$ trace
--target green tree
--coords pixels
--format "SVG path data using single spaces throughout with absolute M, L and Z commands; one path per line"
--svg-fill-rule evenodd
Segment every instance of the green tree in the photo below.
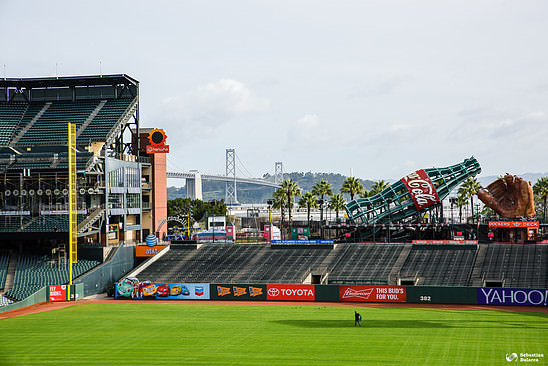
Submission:
M 209 216 L 226 216 L 227 212 L 227 207 L 223 200 L 213 200 L 205 202 L 200 200 L 192 200 L 189 198 L 178 198 L 167 201 L 167 211 L 168 217 L 180 216 L 187 217 L 190 215 L 190 223 L 202 220 L 204 217 L 206 212 L 208 212 Z
M 369 198 L 373 196 L 374 195 L 373 190 L 370 190 L 364 189 L 363 193 L 360 194 L 360 198 Z
M 318 200 L 316 196 L 311 192 L 305 192 L 299 201 L 299 206 L 305 208 L 306 206 L 307 210 L 307 219 L 309 231 L 309 235 L 310 233 L 310 223 L 311 209 L 313 208 L 317 208 L 318 206 Z
M 299 187 L 297 183 L 290 178 L 280 183 L 280 188 L 287 199 L 286 203 L 288 210 L 288 218 L 289 232 L 291 232 L 292 225 L 291 224 L 291 210 L 293 197 L 301 196 L 301 192 Z
M 336 214 L 337 221 L 338 221 L 339 215 L 339 211 L 344 210 L 345 208 L 346 202 L 342 194 L 336 194 L 332 196 L 330 201 L 329 206 L 331 210 L 335 210 Z
M 462 222 L 462 207 L 466 205 L 467 203 L 467 199 L 468 199 L 465 195 L 459 194 L 456 196 L 456 200 L 454 201 L 455 205 L 459 208 L 459 217 L 461 224 Z
M 274 192 L 272 197 L 273 199 L 272 208 L 275 209 L 280 209 L 281 219 L 282 225 L 285 219 L 285 203 L 286 197 L 282 189 L 280 188 L 275 191 Z
M 371 193 L 370 192 L 371 196 L 372 196 L 379 193 L 385 189 L 385 188 L 389 187 L 389 183 L 381 179 L 382 180 L 375 181 L 372 186 Z
M 463 196 L 467 198 L 465 199 L 470 199 L 470 204 L 472 216 L 472 220 L 474 220 L 473 198 L 474 196 L 481 187 L 481 186 L 475 177 L 469 177 L 462 183 L 458 191 L 458 194 Z
M 548 222 L 548 214 L 547 210 L 548 202 L 548 177 L 542 177 L 537 180 L 533 187 L 533 193 L 537 196 L 543 201 L 544 209 L 544 222 Z
M 315 183 L 312 190 L 312 194 L 320 198 L 322 203 L 321 205 L 320 203 L 320 221 L 323 226 L 323 210 L 324 204 L 327 204 L 327 201 L 325 199 L 325 195 L 331 196 L 333 195 L 333 191 L 332 186 L 328 181 L 324 180 L 320 180 Z
M 349 193 L 350 195 L 351 200 L 354 200 L 354 195 L 357 194 L 361 194 L 364 192 L 364 188 L 361 182 L 358 178 L 354 177 L 347 177 L 343 184 L 341 189 L 341 193 Z

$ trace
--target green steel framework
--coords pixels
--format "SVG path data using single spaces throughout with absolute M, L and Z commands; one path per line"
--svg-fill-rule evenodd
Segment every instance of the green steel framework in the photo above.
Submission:
M 418 213 L 414 203 L 406 187 L 402 181 L 398 181 L 372 197 L 355 199 L 346 205 L 346 209 L 348 216 L 354 224 L 366 226 L 378 224 L 381 225 L 402 220 Z M 439 198 L 439 202 L 435 205 L 439 205 L 443 199 L 447 197 L 451 191 L 466 179 L 475 176 L 481 172 L 481 168 L 477 160 L 473 156 L 458 164 L 442 168 L 434 168 L 424 169 L 433 183 Z M 419 212 L 426 211 L 436 206 L 432 206 Z

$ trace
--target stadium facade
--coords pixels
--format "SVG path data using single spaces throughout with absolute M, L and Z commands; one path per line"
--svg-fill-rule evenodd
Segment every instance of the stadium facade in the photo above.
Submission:
M 68 123 L 76 124 L 78 242 L 107 247 L 123 242 L 140 242 L 147 234 L 156 232 L 155 218 L 165 213 L 165 203 L 161 204 L 157 194 L 165 187 L 165 157 L 148 155 L 144 148 L 146 131 L 139 131 L 139 82 L 126 74 L 93 76 L 28 78 L 8 78 L 0 80 L 0 241 L 3 249 L 31 245 L 62 248 L 68 237 Z

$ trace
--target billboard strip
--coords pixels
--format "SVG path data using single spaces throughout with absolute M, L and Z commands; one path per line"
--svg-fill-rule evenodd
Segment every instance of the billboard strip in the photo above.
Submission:
M 172 300 L 210 300 L 210 285 L 205 283 L 153 283 L 149 281 L 140 281 L 134 278 L 128 278 L 116 284 L 115 295 L 115 299 L 149 299 Z
M 315 285 L 284 284 L 267 284 L 267 300 L 278 301 L 315 301 Z
M 407 302 L 406 293 L 406 288 L 401 286 L 339 286 L 339 301 L 364 302 Z
M 245 301 L 254 300 L 266 300 L 266 285 L 262 284 L 257 285 L 243 284 L 211 284 L 210 289 L 211 299 L 218 300 L 241 300 Z
M 505 288 L 477 288 L 477 304 L 494 305 L 510 305 L 533 306 L 548 306 L 548 289 L 527 289 Z

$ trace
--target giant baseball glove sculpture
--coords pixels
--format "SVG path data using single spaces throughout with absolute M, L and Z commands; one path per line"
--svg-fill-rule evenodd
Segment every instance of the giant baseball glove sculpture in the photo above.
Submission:
M 532 188 L 530 182 L 525 181 L 521 178 L 507 173 L 504 178 L 500 178 L 490 184 L 485 188 L 481 188 L 477 194 L 478 198 L 487 206 L 491 208 L 502 217 L 533 217 L 535 212 Z

